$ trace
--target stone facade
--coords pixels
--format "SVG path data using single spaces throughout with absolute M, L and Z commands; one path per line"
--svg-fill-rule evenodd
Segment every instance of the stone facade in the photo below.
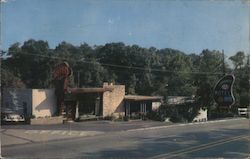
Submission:
M 119 117 L 120 115 L 123 116 L 125 115 L 124 105 L 123 101 L 125 96 L 125 86 L 123 85 L 116 85 L 104 83 L 103 86 L 105 88 L 113 88 L 113 90 L 111 91 L 107 91 L 103 93 L 103 116 L 112 116 Z

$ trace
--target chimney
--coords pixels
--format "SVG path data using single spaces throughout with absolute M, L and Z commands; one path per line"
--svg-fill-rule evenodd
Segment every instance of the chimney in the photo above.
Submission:
M 105 87 L 109 85 L 108 82 L 104 82 L 103 85 L 103 87 Z

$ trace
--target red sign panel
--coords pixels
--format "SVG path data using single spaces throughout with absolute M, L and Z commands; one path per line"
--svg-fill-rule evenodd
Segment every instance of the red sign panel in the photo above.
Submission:
M 71 75 L 71 71 L 72 72 L 70 68 L 69 67 L 68 63 L 66 62 L 64 62 L 60 64 L 55 67 L 53 74 L 53 78 L 56 79 L 60 79 L 64 77 L 65 78 Z

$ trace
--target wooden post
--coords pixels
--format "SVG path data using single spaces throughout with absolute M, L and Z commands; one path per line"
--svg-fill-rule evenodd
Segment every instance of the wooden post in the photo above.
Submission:
M 75 119 L 77 120 L 79 117 L 79 100 L 77 100 L 76 105 Z

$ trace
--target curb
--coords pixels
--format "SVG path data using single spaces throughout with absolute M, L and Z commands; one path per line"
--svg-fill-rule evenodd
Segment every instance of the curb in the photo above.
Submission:
M 179 127 L 183 126 L 196 125 L 207 124 L 216 123 L 230 121 L 239 120 L 243 120 L 247 118 L 238 118 L 236 119 L 227 119 L 215 120 L 203 122 L 187 123 L 177 124 L 162 126 L 151 127 L 145 128 L 140 128 L 136 129 L 126 130 L 126 132 L 131 132 L 135 131 L 148 130 L 160 129 L 174 127 Z

